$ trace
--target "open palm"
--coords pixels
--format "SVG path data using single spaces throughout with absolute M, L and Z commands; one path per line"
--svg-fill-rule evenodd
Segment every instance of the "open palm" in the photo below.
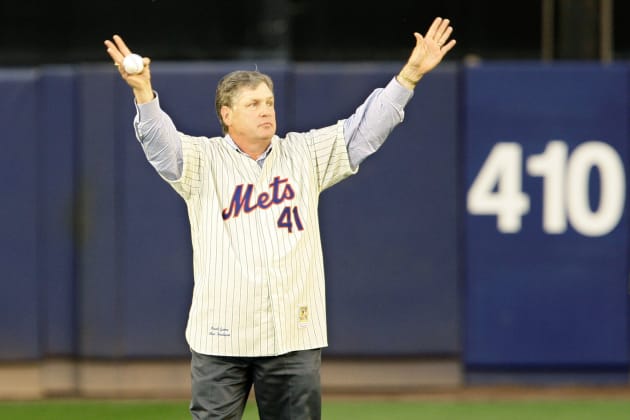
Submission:
M 424 37 L 418 33 L 414 33 L 416 40 L 416 44 L 402 72 L 403 77 L 413 83 L 417 83 L 420 78 L 438 65 L 446 54 L 453 48 L 456 43 L 454 39 L 449 40 L 451 34 L 453 30 L 448 19 L 443 19 L 438 16 L 433 22 Z

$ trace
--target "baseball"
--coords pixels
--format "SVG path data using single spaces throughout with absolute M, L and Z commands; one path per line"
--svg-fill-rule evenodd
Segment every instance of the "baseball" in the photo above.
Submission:
M 144 65 L 142 57 L 139 55 L 133 53 L 124 57 L 123 62 L 123 66 L 125 71 L 129 74 L 137 74 L 143 71 Z

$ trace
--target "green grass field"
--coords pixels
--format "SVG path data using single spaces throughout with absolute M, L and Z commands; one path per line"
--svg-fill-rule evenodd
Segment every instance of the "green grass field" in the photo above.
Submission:
M 630 418 L 630 400 L 562 400 L 560 401 L 526 401 L 468 402 L 353 401 L 349 402 L 335 401 L 325 402 L 323 408 L 323 420 L 422 420 L 426 419 L 453 420 L 552 420 L 613 420 Z M 187 409 L 187 402 L 126 401 L 97 401 L 91 400 L 55 401 L 19 402 L 0 402 L 0 419 L 13 420 L 86 420 L 125 420 L 178 420 L 190 419 Z M 258 419 L 254 403 L 250 402 L 243 418 L 247 420 Z

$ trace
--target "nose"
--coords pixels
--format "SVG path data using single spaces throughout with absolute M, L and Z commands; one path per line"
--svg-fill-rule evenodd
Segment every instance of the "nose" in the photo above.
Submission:
M 261 116 L 266 116 L 273 115 L 275 112 L 274 106 L 272 105 L 268 106 L 265 106 L 261 108 Z

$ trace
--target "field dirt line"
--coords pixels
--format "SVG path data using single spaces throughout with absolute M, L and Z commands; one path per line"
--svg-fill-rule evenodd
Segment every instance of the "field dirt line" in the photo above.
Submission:
M 466 386 L 468 387 L 442 388 L 426 388 L 411 390 L 359 390 L 353 391 L 328 389 L 323 392 L 324 401 L 344 400 L 405 401 L 444 401 L 448 402 L 459 401 L 465 402 L 474 401 L 535 401 L 577 400 L 630 400 L 630 386 Z

